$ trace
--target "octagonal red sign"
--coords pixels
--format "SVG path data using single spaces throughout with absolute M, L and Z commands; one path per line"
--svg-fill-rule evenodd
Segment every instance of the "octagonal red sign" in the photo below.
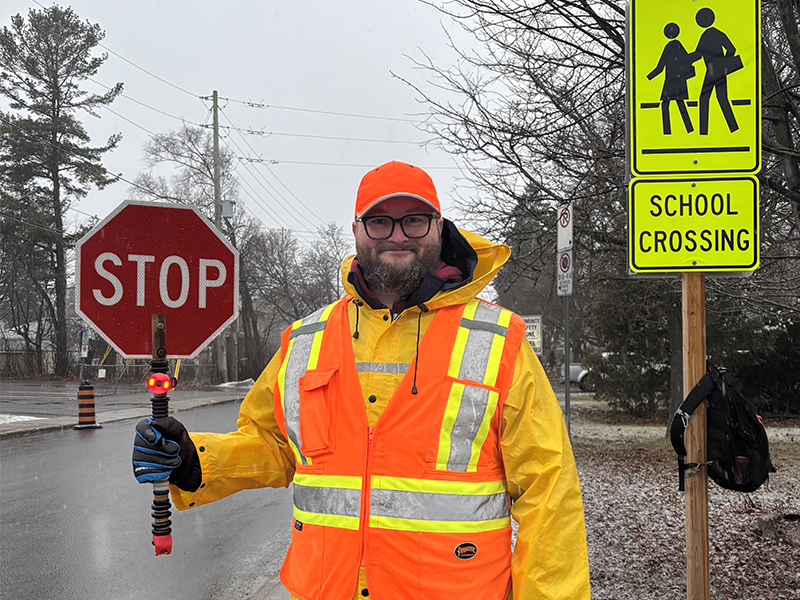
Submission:
M 94 328 L 125 358 L 152 358 L 151 314 L 166 314 L 166 349 L 170 358 L 192 358 L 237 317 L 239 309 L 239 288 L 238 252 L 199 211 L 190 205 L 129 201 L 125 201 L 79 241 L 76 251 L 76 312 Z

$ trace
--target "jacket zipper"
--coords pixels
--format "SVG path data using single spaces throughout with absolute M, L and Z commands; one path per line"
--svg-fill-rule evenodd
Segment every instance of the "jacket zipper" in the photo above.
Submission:
M 369 463 L 374 431 L 374 427 L 368 427 L 368 444 L 365 463 L 364 476 L 362 487 L 361 524 L 362 524 L 361 541 L 360 566 L 366 567 L 366 556 L 367 534 L 369 527 L 370 489 L 370 484 Z

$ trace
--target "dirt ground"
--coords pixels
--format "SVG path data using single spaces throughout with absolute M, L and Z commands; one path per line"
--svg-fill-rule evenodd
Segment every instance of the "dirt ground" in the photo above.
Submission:
M 686 598 L 685 569 L 684 493 L 677 490 L 677 465 L 674 452 L 665 434 L 665 419 L 650 423 L 618 418 L 605 405 L 594 401 L 591 394 L 571 394 L 571 424 L 572 442 L 581 481 L 585 509 L 593 599 L 598 600 L 676 600 Z M 709 480 L 709 531 L 711 599 L 759 600 L 770 598 L 800 598 L 800 520 L 789 520 L 783 515 L 800 515 L 800 420 L 766 421 L 772 460 L 778 470 L 765 485 L 751 495 L 724 490 Z

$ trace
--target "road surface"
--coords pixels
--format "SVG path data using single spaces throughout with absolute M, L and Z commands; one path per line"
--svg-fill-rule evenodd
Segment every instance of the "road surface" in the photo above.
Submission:
M 102 429 L 57 431 L 0 440 L 0 599 L 118 600 L 147 598 L 236 600 L 250 597 L 278 571 L 290 539 L 291 501 L 290 490 L 250 490 L 209 505 L 181 513 L 173 510 L 173 552 L 170 556 L 155 557 L 150 535 L 152 486 L 137 484 L 132 476 L 130 458 L 135 420 L 106 423 Z M 234 429 L 238 403 L 229 403 L 183 411 L 177 415 L 190 430 L 226 432 Z

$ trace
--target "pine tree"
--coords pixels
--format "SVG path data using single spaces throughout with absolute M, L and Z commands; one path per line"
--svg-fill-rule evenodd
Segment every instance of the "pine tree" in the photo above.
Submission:
M 11 18 L 11 26 L 0 30 L 0 94 L 8 99 L 9 112 L 0 112 L 0 167 L 4 172 L 4 178 L 14 182 L 17 190 L 27 190 L 24 196 L 5 195 L 0 200 L 4 218 L 13 218 L 28 228 L 18 233 L 32 239 L 48 255 L 49 269 L 35 271 L 38 281 L 30 282 L 48 308 L 50 325 L 54 334 L 56 376 L 66 376 L 69 371 L 66 309 L 67 295 L 67 254 L 77 238 L 65 233 L 64 214 L 73 203 L 86 195 L 91 186 L 102 188 L 117 180 L 101 164 L 101 155 L 117 146 L 121 135 L 112 135 L 103 146 L 91 146 L 89 137 L 78 115 L 83 112 L 98 118 L 95 108 L 111 103 L 123 90 L 120 82 L 101 96 L 82 89 L 81 84 L 96 74 L 108 55 L 93 56 L 93 52 L 105 35 L 99 26 L 80 19 L 71 9 L 54 5 L 42 10 L 29 10 L 26 21 L 19 13 Z

